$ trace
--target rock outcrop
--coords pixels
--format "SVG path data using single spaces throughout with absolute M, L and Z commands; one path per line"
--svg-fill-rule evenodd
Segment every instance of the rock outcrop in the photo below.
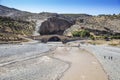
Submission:
M 64 31 L 70 27 L 73 23 L 63 18 L 57 17 L 53 17 L 51 18 L 50 18 L 46 21 L 42 23 L 40 27 L 39 32 L 41 35 L 48 35 L 55 34 L 62 35 Z
M 69 36 L 73 36 L 70 34 L 73 34 L 71 33 L 82 28 L 89 30 L 89 31 L 94 33 L 96 35 L 100 35 L 104 36 L 107 35 L 105 36 L 112 35 L 120 35 L 120 14 L 118 15 L 106 15 L 98 16 L 84 17 L 85 18 L 81 17 L 76 18 L 75 22 L 76 23 L 64 32 L 64 35 Z
M 65 30 L 63 35 L 68 36 L 73 36 L 72 33 L 72 32 L 77 31 L 79 31 L 81 28 L 81 26 L 76 24 L 74 25 L 73 25 L 69 28 Z
M 104 15 L 94 16 L 86 14 L 65 14 L 49 13 L 45 12 L 39 13 L 32 13 L 11 8 L 4 6 L 0 5 L 0 16 L 9 17 L 13 19 L 19 21 L 17 20 L 28 21 L 34 21 L 36 24 L 37 25 L 35 29 L 35 33 L 36 35 L 37 31 L 42 35 L 58 34 L 62 35 L 64 31 L 65 36 L 66 35 L 69 33 L 70 36 L 71 32 L 72 31 L 73 31 L 80 28 L 79 27 L 82 27 L 83 27 L 87 29 L 91 32 L 93 32 L 97 35 L 99 35 L 112 34 L 112 35 L 117 33 L 119 36 L 120 32 L 120 14 L 114 15 L 116 14 L 112 15 Z M 16 32 L 14 31 L 17 31 L 13 29 L 15 28 L 10 28 L 5 25 L 4 24 L 4 28 L 0 25 L 1 30 L 0 31 L 2 31 L 10 33 L 14 32 L 14 33 L 19 33 L 19 32 L 19 28 L 20 30 L 22 29 L 21 28 L 15 26 L 18 31 Z M 67 29 L 72 25 L 74 24 L 71 29 L 67 30 L 65 29 Z M 23 32 L 21 33 L 26 33 L 26 30 L 25 32 L 23 28 L 23 30 L 24 31 L 20 31 L 20 33 Z M 43 21 L 47 19 L 48 19 L 47 21 Z M 25 27 L 25 25 L 21 25 L 24 27 Z M 50 18 L 50 17 L 54 17 L 55 18 Z M 76 26 L 80 26 L 78 27 Z M 38 30 L 39 28 L 39 32 Z

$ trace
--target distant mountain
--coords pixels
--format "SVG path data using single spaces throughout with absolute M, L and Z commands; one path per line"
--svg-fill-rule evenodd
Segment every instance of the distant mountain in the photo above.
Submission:
M 55 17 L 59 17 L 60 16 L 56 13 L 50 13 L 46 12 L 38 13 L 31 13 L 26 11 L 22 11 L 17 9 L 11 8 L 1 5 L 0 6 L 0 16 L 4 16 L 13 18 L 17 19 L 28 20 L 32 20 L 30 19 L 34 20 L 43 19 L 50 17 L 53 17 L 51 16 Z
M 82 18 L 92 17 L 92 15 L 86 14 L 61 14 L 66 17 L 77 18 L 79 17 Z
M 51 13 L 47 12 L 37 13 L 33 13 L 25 11 L 22 11 L 14 8 L 10 8 L 2 5 L 0 5 L 0 16 L 10 17 L 18 20 L 21 19 L 19 20 L 23 20 L 27 21 L 25 20 L 29 21 L 33 20 L 34 21 L 43 20 L 47 19 L 51 17 L 60 17 L 66 19 L 70 21 L 72 21 L 79 17 L 86 18 L 87 17 L 91 17 L 91 15 L 85 14 L 63 14 Z
M 13 8 L 9 8 L 5 6 L 1 5 L 0 6 L 0 16 L 5 16 L 14 18 L 15 17 L 19 17 L 32 14 L 32 13 L 24 11 L 21 11 Z
M 37 19 L 41 20 L 46 19 L 52 17 L 61 17 L 68 20 L 72 20 L 79 17 L 90 17 L 93 15 L 83 14 L 60 14 L 47 12 L 35 13 L 28 12 L 26 11 L 22 11 L 14 8 L 10 8 L 2 5 L 0 5 L 0 16 L 4 16 L 13 18 L 17 19 L 28 20 L 39 20 Z

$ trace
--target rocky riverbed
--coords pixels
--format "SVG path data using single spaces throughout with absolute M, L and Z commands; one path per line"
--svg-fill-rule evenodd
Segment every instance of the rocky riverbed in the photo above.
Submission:
M 53 53 L 51 52 L 57 47 L 58 43 L 56 44 L 50 43 L 46 44 L 38 43 L 29 43 L 27 44 L 20 44 L 12 45 L 8 44 L 4 45 L 0 45 L 0 80 L 56 80 L 58 78 L 62 76 L 63 72 L 64 72 L 69 68 L 69 64 L 68 63 L 58 59 L 54 58 L 48 55 Z
M 112 47 L 103 45 L 83 45 L 81 46 L 85 48 L 83 49 L 86 49 L 94 54 L 96 57 L 100 62 L 107 74 L 109 78 L 109 80 L 120 80 L 120 48 L 116 47 Z
M 66 44 L 56 43 L 52 42 L 45 44 L 41 43 L 34 41 L 36 42 L 32 42 L 21 44 L 8 44 L 0 45 L 0 80 L 69 80 L 78 80 L 82 79 L 87 80 L 97 80 L 95 79 L 102 80 L 112 80 L 120 80 L 119 73 L 120 75 L 120 53 L 119 55 L 120 51 L 119 48 L 107 46 L 100 45 L 96 45 L 84 44 L 84 43 L 80 41 L 76 41 L 70 42 Z

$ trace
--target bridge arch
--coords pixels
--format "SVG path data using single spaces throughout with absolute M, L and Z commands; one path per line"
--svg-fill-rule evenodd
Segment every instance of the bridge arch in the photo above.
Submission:
M 59 35 L 46 35 L 42 36 L 36 36 L 30 37 L 35 40 L 39 40 L 44 43 L 51 42 L 59 42 L 66 43 L 68 41 L 68 37 Z
M 60 37 L 56 36 L 53 36 L 47 39 L 49 40 L 46 41 L 50 42 L 54 42 L 53 41 L 57 42 L 62 41 Z

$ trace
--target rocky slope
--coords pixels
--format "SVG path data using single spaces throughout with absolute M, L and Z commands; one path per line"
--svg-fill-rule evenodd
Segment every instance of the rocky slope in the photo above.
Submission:
M 73 32 L 71 31 L 80 30 L 82 28 L 84 28 L 90 31 L 91 32 L 92 32 L 96 35 L 109 35 L 118 34 L 119 36 L 120 32 L 120 14 L 116 15 L 104 15 L 94 16 L 86 14 L 62 14 L 50 13 L 44 12 L 37 14 L 39 13 L 32 13 L 24 11 L 22 11 L 12 8 L 10 8 L 0 5 L 0 16 L 3 16 L 10 17 L 17 20 L 28 21 L 33 21 L 35 22 L 37 26 L 35 28 L 36 31 L 34 32 L 35 34 L 39 31 L 42 35 L 45 34 L 62 34 L 64 31 L 64 35 L 69 35 Z M 54 20 L 52 21 L 49 19 L 47 18 L 50 18 Z M 71 23 L 75 25 L 73 27 L 71 24 Z M 60 17 L 61 19 L 59 19 Z M 62 19 L 62 21 L 60 20 Z M 52 18 L 53 17 L 55 18 Z
M 114 35 L 115 34 L 120 35 L 120 15 L 103 15 L 99 16 L 95 16 L 85 17 L 80 17 L 76 18 L 75 22 L 76 23 L 64 32 L 64 35 L 68 35 L 68 36 L 72 35 L 72 32 L 77 31 L 84 28 L 85 29 L 89 30 L 89 31 L 94 33 L 96 35 Z
M 18 41 L 21 39 L 17 36 L 22 35 L 20 36 L 25 35 L 23 36 L 28 35 L 32 35 L 33 32 L 35 28 L 35 23 L 34 22 L 30 22 L 18 20 L 15 20 L 8 17 L 0 17 L 0 41 Z
M 16 10 L 18 9 L 11 8 L 1 5 L 0 6 L 0 16 L 10 17 L 16 19 L 27 19 L 29 15 L 30 17 L 32 14 L 32 13 L 24 11 Z M 34 15 L 35 15 L 35 14 L 34 13 Z
M 39 19 L 40 20 L 41 19 L 45 19 L 51 17 L 56 17 L 61 16 L 56 13 L 50 13 L 46 12 L 38 13 L 32 13 L 24 11 L 19 10 L 12 8 L 7 7 L 2 5 L 0 5 L 0 16 L 4 16 L 9 17 L 16 19 L 26 20 L 31 21 L 31 20 L 35 21 Z
M 61 16 L 56 13 L 50 13 L 46 12 L 38 13 L 32 13 L 24 11 L 19 10 L 17 9 L 11 8 L 1 5 L 0 6 L 0 16 L 10 17 L 17 20 L 30 21 L 34 21 L 41 20 L 51 17 L 56 17 Z
M 56 13 L 50 13 L 46 12 L 38 13 L 32 13 L 24 11 L 19 10 L 12 8 L 11 8 L 4 6 L 0 5 L 0 16 L 9 17 L 10 17 L 16 20 L 30 21 L 34 21 L 36 23 L 35 32 L 34 31 L 33 35 L 39 35 L 39 33 L 38 33 L 41 23 L 48 19 L 48 18 L 53 17 L 58 17 L 63 16 Z

